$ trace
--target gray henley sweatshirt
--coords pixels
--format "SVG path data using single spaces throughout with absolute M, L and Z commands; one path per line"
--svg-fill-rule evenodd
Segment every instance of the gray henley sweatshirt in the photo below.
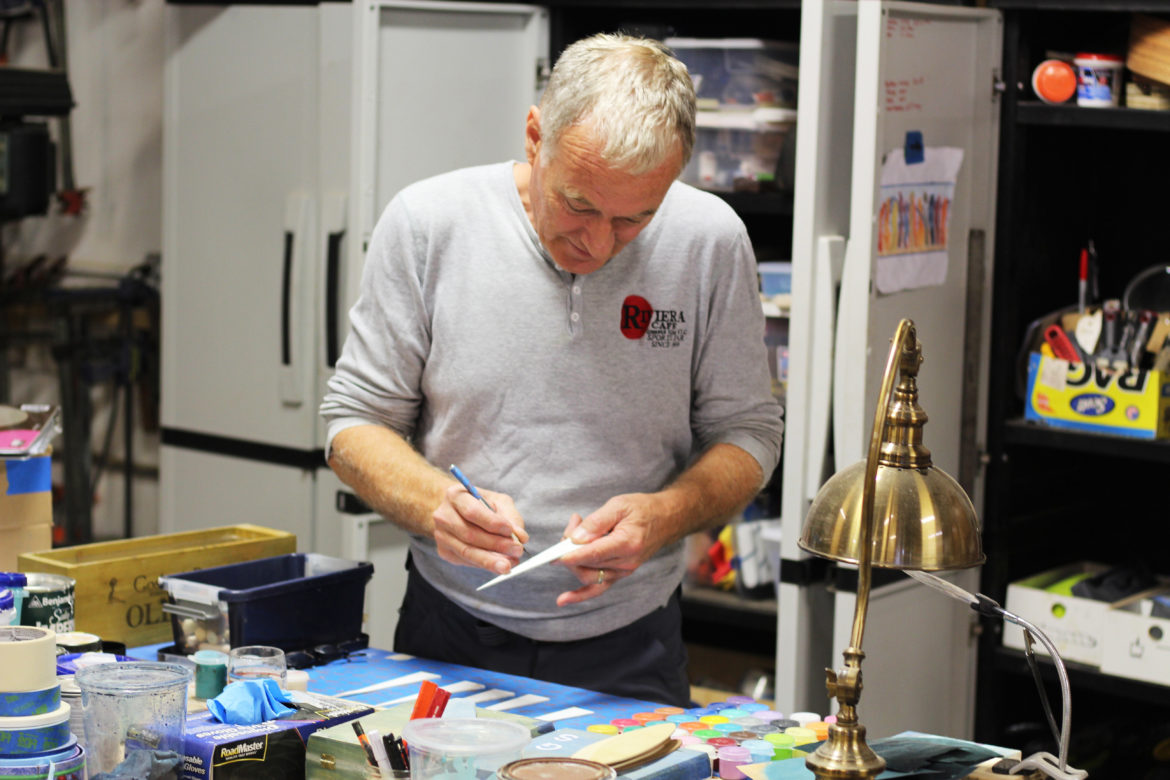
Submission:
M 573 512 L 586 516 L 616 494 L 657 491 L 678 476 L 703 450 L 721 441 L 751 453 L 768 476 L 778 463 L 782 425 L 780 408 L 771 396 L 754 257 L 742 222 L 720 198 L 675 181 L 651 223 L 620 253 L 595 273 L 577 277 L 558 269 L 543 249 L 522 206 L 509 162 L 449 172 L 408 186 L 393 199 L 376 224 L 364 266 L 361 296 L 350 313 L 351 329 L 321 409 L 331 438 L 347 427 L 371 423 L 392 427 L 440 469 L 457 463 L 476 485 L 512 495 L 531 535 L 527 550 L 539 552 L 559 540 Z M 558 609 L 556 595 L 580 585 L 566 568 L 548 565 L 477 594 L 475 588 L 495 575 L 483 569 L 451 565 L 438 557 L 432 538 L 412 539 L 413 564 L 434 586 L 478 618 L 533 639 L 564 641 L 602 634 L 630 623 L 665 603 L 684 575 L 683 544 L 670 545 L 596 599 Z

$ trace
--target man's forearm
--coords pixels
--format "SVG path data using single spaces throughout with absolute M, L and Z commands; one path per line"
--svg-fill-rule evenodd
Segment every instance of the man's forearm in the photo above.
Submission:
M 450 477 L 432 466 L 399 435 L 388 428 L 373 424 L 347 428 L 333 438 L 329 463 L 340 479 L 352 488 L 371 508 L 408 532 L 429 536 L 433 534 L 432 514 L 442 501 L 442 493 L 451 483 Z
M 692 533 L 721 525 L 729 520 L 755 497 L 764 483 L 764 476 L 756 459 L 744 450 L 734 445 L 721 443 L 713 446 L 671 484 L 659 493 L 669 507 L 669 537 L 665 543 L 677 541 Z

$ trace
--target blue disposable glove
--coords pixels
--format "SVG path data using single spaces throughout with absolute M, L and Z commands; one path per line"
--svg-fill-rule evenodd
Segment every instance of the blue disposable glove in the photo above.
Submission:
M 286 716 L 295 711 L 295 707 L 284 706 L 292 702 L 291 696 L 280 688 L 275 680 L 268 678 L 237 681 L 227 685 L 219 696 L 207 701 L 207 708 L 218 721 L 229 724 L 242 725 L 251 725 Z

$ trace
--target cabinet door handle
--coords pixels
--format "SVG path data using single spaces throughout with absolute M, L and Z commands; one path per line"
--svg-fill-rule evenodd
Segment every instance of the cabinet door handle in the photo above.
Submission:
M 303 255 L 313 247 L 311 236 L 313 221 L 312 207 L 313 199 L 306 191 L 298 190 L 289 194 L 286 199 L 283 239 L 280 321 L 279 397 L 284 406 L 300 406 L 308 396 L 308 369 L 312 362 L 306 353 L 313 348 L 305 332 L 305 327 L 312 324 L 312 317 L 304 298 L 307 290 L 310 261 Z

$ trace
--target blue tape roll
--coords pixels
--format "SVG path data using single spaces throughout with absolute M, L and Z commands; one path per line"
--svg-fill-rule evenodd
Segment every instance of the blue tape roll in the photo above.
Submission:
M 64 746 L 50 751 L 22 755 L 18 757 L 0 757 L 0 768 L 6 769 L 12 766 L 27 766 L 34 762 L 44 764 L 50 761 L 54 763 L 72 758 L 82 749 L 77 742 L 76 736 L 71 734 L 70 738 Z M 4 773 L 0 773 L 0 778 L 4 777 Z
M 69 725 L 71 709 L 69 704 L 63 702 L 56 711 L 48 714 L 0 718 L 0 757 L 17 757 L 59 749 L 68 743 L 71 736 Z
M 86 780 L 86 753 L 80 745 L 72 744 L 69 748 L 46 755 L 16 759 L 0 759 L 0 776 L 7 778 L 20 778 L 20 780 Z M 47 778 L 50 760 L 53 766 L 53 778 Z
M 45 714 L 57 710 L 60 706 L 60 685 L 38 691 L 20 692 L 0 692 L 0 717 L 13 717 Z

